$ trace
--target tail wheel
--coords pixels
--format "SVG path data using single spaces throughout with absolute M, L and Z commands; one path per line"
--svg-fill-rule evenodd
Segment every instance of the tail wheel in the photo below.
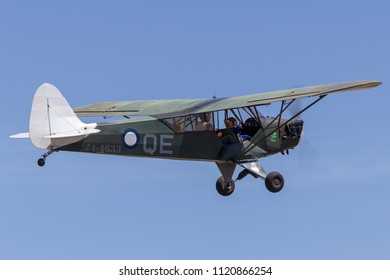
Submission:
M 274 172 L 276 171 L 272 172 L 271 172 L 266 176 L 265 181 L 266 188 L 271 192 L 274 193 L 281 191 L 284 185 L 284 179 L 282 175 L 278 172 Z
M 37 164 L 42 167 L 43 166 L 45 165 L 45 161 L 48 156 L 55 152 L 57 152 L 60 150 L 56 149 L 52 149 L 54 150 L 49 150 L 38 159 Z
M 44 158 L 40 158 L 39 160 L 38 158 L 37 164 L 42 167 L 43 166 L 45 165 L 45 159 Z
M 235 187 L 235 182 L 232 180 L 226 182 L 222 175 L 221 177 L 219 177 L 216 183 L 216 188 L 218 193 L 223 196 L 227 196 L 231 195 L 234 191 Z

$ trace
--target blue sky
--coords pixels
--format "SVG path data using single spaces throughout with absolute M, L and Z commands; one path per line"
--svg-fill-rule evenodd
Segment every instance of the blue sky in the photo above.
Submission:
M 389 1 L 362 1 L 1 1 L 0 6 L 0 91 L 2 96 L 0 218 L 0 259 L 390 259 L 390 172 L 388 115 L 390 72 Z M 34 148 L 29 141 L 9 139 L 8 135 L 27 131 L 32 97 L 37 87 L 46 81 L 55 84 L 74 107 L 102 101 L 217 97 L 226 97 L 265 91 L 361 79 L 382 80 L 383 85 L 374 89 L 329 96 L 304 114 L 306 138 L 311 144 L 299 146 L 287 156 L 278 155 L 260 160 L 266 171 L 279 170 L 287 181 L 282 192 L 273 195 L 265 189 L 263 181 L 248 177 L 237 183 L 235 193 L 229 197 L 220 197 L 215 190 L 215 181 L 221 175 L 213 163 L 144 159 L 59 152 L 50 156 L 45 168 L 39 168 L 35 162 L 44 151 Z

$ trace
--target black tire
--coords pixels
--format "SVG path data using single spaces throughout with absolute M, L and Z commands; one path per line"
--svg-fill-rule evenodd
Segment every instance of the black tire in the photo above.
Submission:
M 226 183 L 222 175 L 221 177 L 219 177 L 216 183 L 216 188 L 218 193 L 223 196 L 227 196 L 231 195 L 234 191 L 235 187 L 235 182 L 231 180 L 231 181 Z
M 281 191 L 284 186 L 284 179 L 282 175 L 278 172 L 274 172 L 276 171 L 272 172 L 271 172 L 266 176 L 265 181 L 266 188 L 271 192 L 274 193 Z
M 45 159 L 41 158 L 39 160 L 38 158 L 37 164 L 42 167 L 43 166 L 45 165 Z

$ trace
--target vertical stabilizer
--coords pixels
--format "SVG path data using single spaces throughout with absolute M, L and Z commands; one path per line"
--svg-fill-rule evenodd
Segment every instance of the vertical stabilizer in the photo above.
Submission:
M 80 121 L 66 100 L 55 86 L 48 83 L 45 83 L 39 87 L 35 93 L 31 110 L 29 128 L 29 136 L 34 146 L 44 149 L 55 149 L 65 145 L 79 141 L 89 134 L 99 132 L 96 128 L 95 130 L 96 124 L 86 124 Z

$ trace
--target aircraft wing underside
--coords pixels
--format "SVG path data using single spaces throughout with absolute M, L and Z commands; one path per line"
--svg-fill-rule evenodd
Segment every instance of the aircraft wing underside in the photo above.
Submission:
M 363 80 L 359 81 L 355 81 L 322 85 L 276 91 L 226 98 L 196 99 L 168 100 L 127 101 L 115 102 L 104 102 L 77 108 L 73 111 L 79 116 L 150 116 L 158 118 L 163 118 L 179 116 L 200 113 L 252 106 L 266 105 L 274 102 L 297 99 L 305 97 L 320 96 L 338 92 L 358 90 L 375 87 L 381 84 L 381 82 L 369 80 Z

